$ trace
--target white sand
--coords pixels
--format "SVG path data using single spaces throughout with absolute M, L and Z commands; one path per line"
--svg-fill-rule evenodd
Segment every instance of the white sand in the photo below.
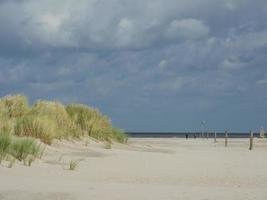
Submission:
M 41 161 L 36 161 L 31 168 L 17 162 L 13 168 L 6 168 L 4 162 L 0 168 L 0 200 L 73 200 L 79 199 L 90 200 L 172 200 L 197 200 L 267 200 L 267 140 L 256 139 L 254 150 L 248 151 L 248 139 L 229 139 L 229 148 L 224 148 L 223 138 L 215 145 L 212 140 L 192 139 L 188 140 L 182 139 L 130 139 L 128 146 L 115 144 L 111 150 L 104 149 L 104 145 L 92 141 L 86 146 L 85 142 L 69 142 L 59 143 L 47 149 L 46 154 Z M 74 171 L 67 170 L 67 165 L 70 159 L 81 160 L 78 168 Z

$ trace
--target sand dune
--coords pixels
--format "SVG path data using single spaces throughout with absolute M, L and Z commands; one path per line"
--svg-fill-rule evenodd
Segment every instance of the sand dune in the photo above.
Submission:
M 6 168 L 4 162 L 0 168 L 0 200 L 46 200 L 50 199 L 65 200 L 95 199 L 104 200 L 135 200 L 175 199 L 189 200 L 193 199 L 208 200 L 220 199 L 237 200 L 251 199 L 267 200 L 267 161 L 266 157 L 267 149 L 267 140 L 256 139 L 254 150 L 248 151 L 248 139 L 229 139 L 229 147 L 225 148 L 223 139 L 219 139 L 218 143 L 214 144 L 212 140 L 192 139 L 188 140 L 171 138 L 167 139 L 130 139 L 128 145 L 113 144 L 112 149 L 105 149 L 104 144 L 94 141 L 58 142 L 47 148 L 43 159 L 34 163 L 32 167 L 25 166 L 17 162 L 13 168 Z M 70 160 L 79 160 L 78 168 L 74 171 L 67 170 Z

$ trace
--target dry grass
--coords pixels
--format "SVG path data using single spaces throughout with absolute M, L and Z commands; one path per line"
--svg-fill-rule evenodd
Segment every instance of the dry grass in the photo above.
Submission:
M 126 135 L 120 130 L 113 127 L 109 118 L 94 108 L 80 104 L 71 104 L 66 106 L 60 102 L 44 101 L 37 101 L 31 108 L 28 104 L 27 98 L 21 95 L 16 95 L 12 96 L 7 96 L 0 99 L 0 129 L 6 129 L 12 135 L 37 138 L 47 144 L 51 144 L 54 139 L 59 139 L 80 138 L 87 135 L 96 139 L 99 140 L 108 142 L 115 141 L 124 143 L 127 139 Z
M 31 116 L 26 116 L 17 120 L 16 124 L 14 128 L 14 134 L 18 136 L 24 136 L 38 138 L 43 142 L 47 144 L 51 144 L 53 139 L 56 138 L 56 134 L 58 130 L 57 126 L 54 121 L 49 118 L 45 116 L 35 116 L 37 117 Z

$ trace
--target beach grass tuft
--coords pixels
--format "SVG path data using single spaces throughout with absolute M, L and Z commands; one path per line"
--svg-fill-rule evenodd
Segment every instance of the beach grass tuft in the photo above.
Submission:
M 94 138 L 98 140 L 105 141 L 109 142 L 113 140 L 118 142 L 122 142 L 127 137 L 123 131 L 119 129 L 116 129 L 112 126 L 111 121 L 107 116 L 102 114 L 98 109 L 92 108 L 88 106 L 80 104 L 70 104 L 66 106 L 66 110 L 69 115 L 71 118 L 80 129 L 89 136 Z
M 47 144 L 51 144 L 53 139 L 56 138 L 56 130 L 57 132 L 56 124 L 52 120 L 47 117 L 43 116 L 37 116 L 35 117 L 30 115 L 28 116 L 22 117 L 18 119 L 14 127 L 14 134 L 18 136 L 22 136 L 38 138 L 43 142 Z
M 2 130 L 0 133 L 0 163 L 5 159 L 9 152 L 9 148 L 11 144 L 12 140 L 11 135 L 5 131 Z
M 107 142 L 106 141 L 104 148 L 107 149 L 111 149 L 112 148 L 111 143 Z
M 25 165 L 27 162 L 29 166 L 36 158 L 39 158 L 42 151 L 41 145 L 37 143 L 37 141 L 31 138 L 15 138 L 10 147 L 9 153 L 15 158 L 20 161 L 23 161 Z
M 1 129 L 0 132 L 0 164 L 2 160 L 6 160 L 10 162 L 9 166 L 12 167 L 16 159 L 25 163 L 23 164 L 30 166 L 33 161 L 37 158 L 41 158 L 44 152 L 45 148 L 33 138 L 12 136 L 10 133 L 5 131 L 6 130 Z
M 78 167 L 79 161 L 75 160 L 70 160 L 69 165 L 69 170 L 73 171 L 74 170 Z
M 10 156 L 9 155 L 7 161 L 9 162 L 7 166 L 8 168 L 12 168 L 16 161 L 16 159 L 14 157 Z
M 10 118 L 16 118 L 20 117 L 24 115 L 29 111 L 29 107 L 27 98 L 25 96 L 21 95 L 9 95 L 0 99 L 0 115 L 5 115 L 9 117 Z

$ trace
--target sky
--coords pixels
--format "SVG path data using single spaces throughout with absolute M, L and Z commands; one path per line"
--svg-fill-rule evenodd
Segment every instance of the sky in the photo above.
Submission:
M 267 0 L 261 0 L 105 0 L 0 0 L 0 96 L 11 94 L 26 94 L 31 102 L 41 99 L 60 101 L 66 103 L 81 103 L 96 107 L 111 118 L 113 125 L 128 131 L 192 131 L 201 130 L 201 121 L 205 120 L 207 131 L 258 131 L 261 125 L 267 130 Z

